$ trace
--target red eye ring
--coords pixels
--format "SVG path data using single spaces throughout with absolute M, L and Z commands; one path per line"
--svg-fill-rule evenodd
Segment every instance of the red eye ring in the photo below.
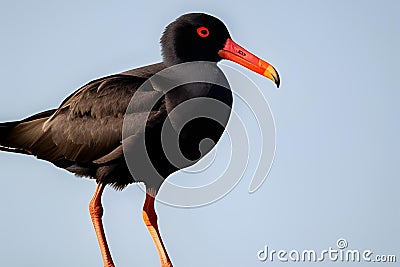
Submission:
M 209 32 L 208 28 L 207 28 L 203 26 L 198 28 L 197 27 L 197 32 L 200 37 L 204 38 L 208 37 L 210 33 Z

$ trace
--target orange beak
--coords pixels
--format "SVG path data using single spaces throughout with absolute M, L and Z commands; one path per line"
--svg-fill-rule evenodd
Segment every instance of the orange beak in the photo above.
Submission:
M 239 45 L 229 38 L 228 38 L 223 49 L 219 50 L 218 54 L 224 59 L 230 60 L 239 64 L 247 68 L 268 78 L 274 82 L 279 89 L 280 79 L 277 71 L 272 65 L 256 56 Z

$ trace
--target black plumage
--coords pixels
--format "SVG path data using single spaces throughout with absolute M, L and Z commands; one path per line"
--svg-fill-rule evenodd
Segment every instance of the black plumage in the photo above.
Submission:
M 216 63 L 223 58 L 235 61 L 273 80 L 279 86 L 279 77 L 274 68 L 256 57 L 233 42 L 225 25 L 218 19 L 207 14 L 194 13 L 183 15 L 166 27 L 161 39 L 163 62 L 158 63 L 98 79 L 83 86 L 66 98 L 57 109 L 53 109 L 39 113 L 19 121 L 0 123 L 0 150 L 31 155 L 50 162 L 77 175 L 96 179 L 98 186 L 89 207 L 105 266 L 114 266 L 107 245 L 101 221 L 102 212 L 101 197 L 105 185 L 111 185 L 120 190 L 134 182 L 144 182 L 147 189 L 146 200 L 143 209 L 143 217 L 156 245 L 163 266 L 172 266 L 158 231 L 157 219 L 154 207 L 154 199 L 164 179 L 177 170 L 195 163 L 212 149 L 221 136 L 228 121 L 233 99 L 228 82 Z M 152 87 L 140 87 L 150 80 L 155 74 L 181 63 L 208 60 L 209 80 L 220 80 L 219 84 L 197 81 L 180 85 L 168 91 L 162 83 Z M 221 108 L 213 110 L 216 116 L 205 117 L 201 111 L 211 107 L 207 101 L 189 105 L 190 120 L 178 131 L 173 131 L 164 141 L 162 134 L 164 127 L 176 129 L 187 114 L 183 113 L 172 116 L 175 108 L 187 101 L 204 98 L 221 102 Z M 178 139 L 179 149 L 185 160 L 178 162 L 171 162 L 164 150 L 163 144 L 173 142 Z M 154 173 L 142 161 L 146 155 L 150 160 Z M 130 155 L 134 168 L 128 168 L 126 155 Z M 168 78 L 179 79 L 181 75 L 186 75 L 178 72 Z M 202 140 L 212 140 L 206 147 L 201 147 Z M 144 139 L 144 147 L 139 146 Z
M 167 27 L 161 39 L 163 62 L 98 79 L 88 83 L 67 97 L 57 109 L 47 111 L 37 114 L 18 122 L 0 123 L 0 150 L 11 151 L 34 155 L 40 159 L 49 161 L 58 166 L 81 176 L 87 176 L 114 186 L 120 189 L 135 181 L 125 166 L 122 150 L 122 126 L 125 113 L 131 99 L 138 88 L 149 78 L 156 73 L 168 67 L 179 63 L 198 60 L 216 61 L 220 59 L 216 51 L 222 49 L 224 42 L 229 36 L 227 29 L 218 19 L 204 14 L 191 14 L 179 18 Z M 157 91 L 152 90 L 145 92 L 141 91 L 141 95 L 134 107 L 136 112 L 150 112 L 148 127 L 156 128 L 164 123 L 167 117 L 166 107 L 168 100 Z M 210 138 L 216 143 L 222 133 L 220 126 L 207 120 L 197 119 L 197 123 L 190 123 L 192 130 L 186 127 L 186 131 L 192 134 L 182 132 L 182 136 L 191 135 L 187 140 L 190 144 L 182 142 L 182 148 L 191 160 L 197 159 L 199 138 L 193 138 L 195 133 L 200 133 L 205 138 Z M 155 147 L 154 137 L 161 135 L 153 130 L 147 133 L 153 135 L 151 147 L 147 147 L 150 155 L 156 153 L 161 159 L 152 161 L 158 172 L 165 177 L 178 169 L 166 163 L 162 155 L 162 149 L 159 145 Z M 195 28 L 203 25 L 208 25 L 217 29 L 214 40 L 205 40 L 195 35 Z M 231 91 L 222 88 L 225 95 L 224 100 L 228 105 L 232 104 Z M 179 99 L 179 91 L 185 91 L 185 85 L 175 90 L 173 102 Z M 215 85 L 207 94 L 213 94 L 219 87 Z M 161 98 L 153 107 L 146 104 L 154 104 L 154 98 Z M 205 47 L 201 47 L 196 41 L 205 42 Z M 142 181 L 149 181 L 151 178 L 143 178 Z M 197 88 L 202 85 L 196 84 L 193 90 Z M 190 154 L 191 148 L 196 148 Z M 180 103 L 173 103 L 174 107 Z
M 122 151 L 122 130 L 123 120 L 129 103 L 136 91 L 148 78 L 166 67 L 162 62 L 121 74 L 113 75 L 95 80 L 82 87 L 65 99 L 58 109 L 49 110 L 32 116 L 21 121 L 4 123 L 0 124 L 1 138 L 1 150 L 11 151 L 33 155 L 41 159 L 51 162 L 57 166 L 81 176 L 87 176 L 120 189 L 135 181 L 126 166 Z M 166 105 L 170 104 L 168 99 L 160 92 L 154 90 L 145 92 L 141 90 L 140 100 L 129 115 L 145 112 L 149 112 L 146 129 L 149 142 L 146 148 L 155 167 L 160 174 L 165 177 L 177 170 L 163 155 L 160 139 L 162 126 L 168 117 Z M 209 120 L 200 118 L 189 124 L 182 133 L 181 149 L 185 151 L 186 156 L 194 161 L 200 158 L 198 147 L 199 142 L 205 138 L 210 138 L 216 143 L 223 132 L 223 128 Z M 228 105 L 232 105 L 232 96 L 228 89 L 217 86 L 211 86 L 207 98 L 216 90 L 223 91 L 222 95 Z M 173 90 L 174 96 L 185 91 L 187 86 L 181 86 Z M 151 181 L 146 176 L 136 181 Z M 160 184 L 156 184 L 153 189 L 158 190 Z M 203 85 L 196 83 L 197 89 Z M 174 107 L 181 103 L 173 103 Z M 144 126 L 136 125 L 137 129 Z M 145 103 L 155 104 L 150 106 Z

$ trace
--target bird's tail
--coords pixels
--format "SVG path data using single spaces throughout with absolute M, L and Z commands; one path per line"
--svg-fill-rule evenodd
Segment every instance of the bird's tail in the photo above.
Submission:
M 45 120 L 55 112 L 55 110 L 50 110 L 43 112 L 39 113 L 25 119 L 18 121 L 0 123 L 0 151 L 5 151 L 17 153 L 28 154 L 32 154 L 29 148 L 38 136 L 40 136 L 39 131 L 41 131 L 42 125 L 44 120 Z
M 19 151 L 19 149 L 14 147 L 10 147 L 11 144 L 10 143 L 8 140 L 10 139 L 10 134 L 15 127 L 16 126 L 19 124 L 19 121 L 12 121 L 14 122 L 10 122 L 0 123 L 0 150 L 3 151 L 14 152 L 19 153 L 23 153 L 23 151 Z

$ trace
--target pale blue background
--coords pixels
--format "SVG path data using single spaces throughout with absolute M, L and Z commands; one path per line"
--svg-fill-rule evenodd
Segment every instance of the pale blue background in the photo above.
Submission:
M 234 40 L 275 65 L 281 74 L 282 89 L 277 91 L 269 80 L 236 66 L 248 75 L 265 93 L 275 117 L 277 132 L 277 153 L 270 175 L 260 190 L 251 195 L 246 192 L 251 177 L 247 177 L 226 197 L 212 205 L 195 209 L 179 209 L 159 204 L 157 208 L 163 237 L 175 266 L 266 266 L 272 264 L 257 261 L 256 252 L 267 244 L 271 249 L 328 249 L 341 237 L 346 238 L 351 249 L 370 249 L 379 254 L 396 254 L 400 259 L 400 213 L 399 209 L 400 93 L 399 87 L 400 5 L 398 1 L 195 1 L 97 1 L 2 1 L 0 5 L 0 62 L 1 76 L 0 121 L 14 120 L 56 106 L 75 89 L 94 78 L 159 61 L 160 57 L 158 40 L 165 26 L 180 14 L 192 11 L 203 11 L 216 15 L 227 24 Z M 95 187 L 93 181 L 76 178 L 71 174 L 31 157 L 0 153 L 0 266 L 103 266 L 89 216 L 87 206 Z M 104 193 L 105 225 L 110 245 L 117 266 L 159 266 L 157 254 L 141 218 L 142 191 L 134 184 L 121 193 L 109 189 Z M 292 266 L 307 266 L 311 263 L 283 263 Z M 337 262 L 335 266 L 352 264 Z

